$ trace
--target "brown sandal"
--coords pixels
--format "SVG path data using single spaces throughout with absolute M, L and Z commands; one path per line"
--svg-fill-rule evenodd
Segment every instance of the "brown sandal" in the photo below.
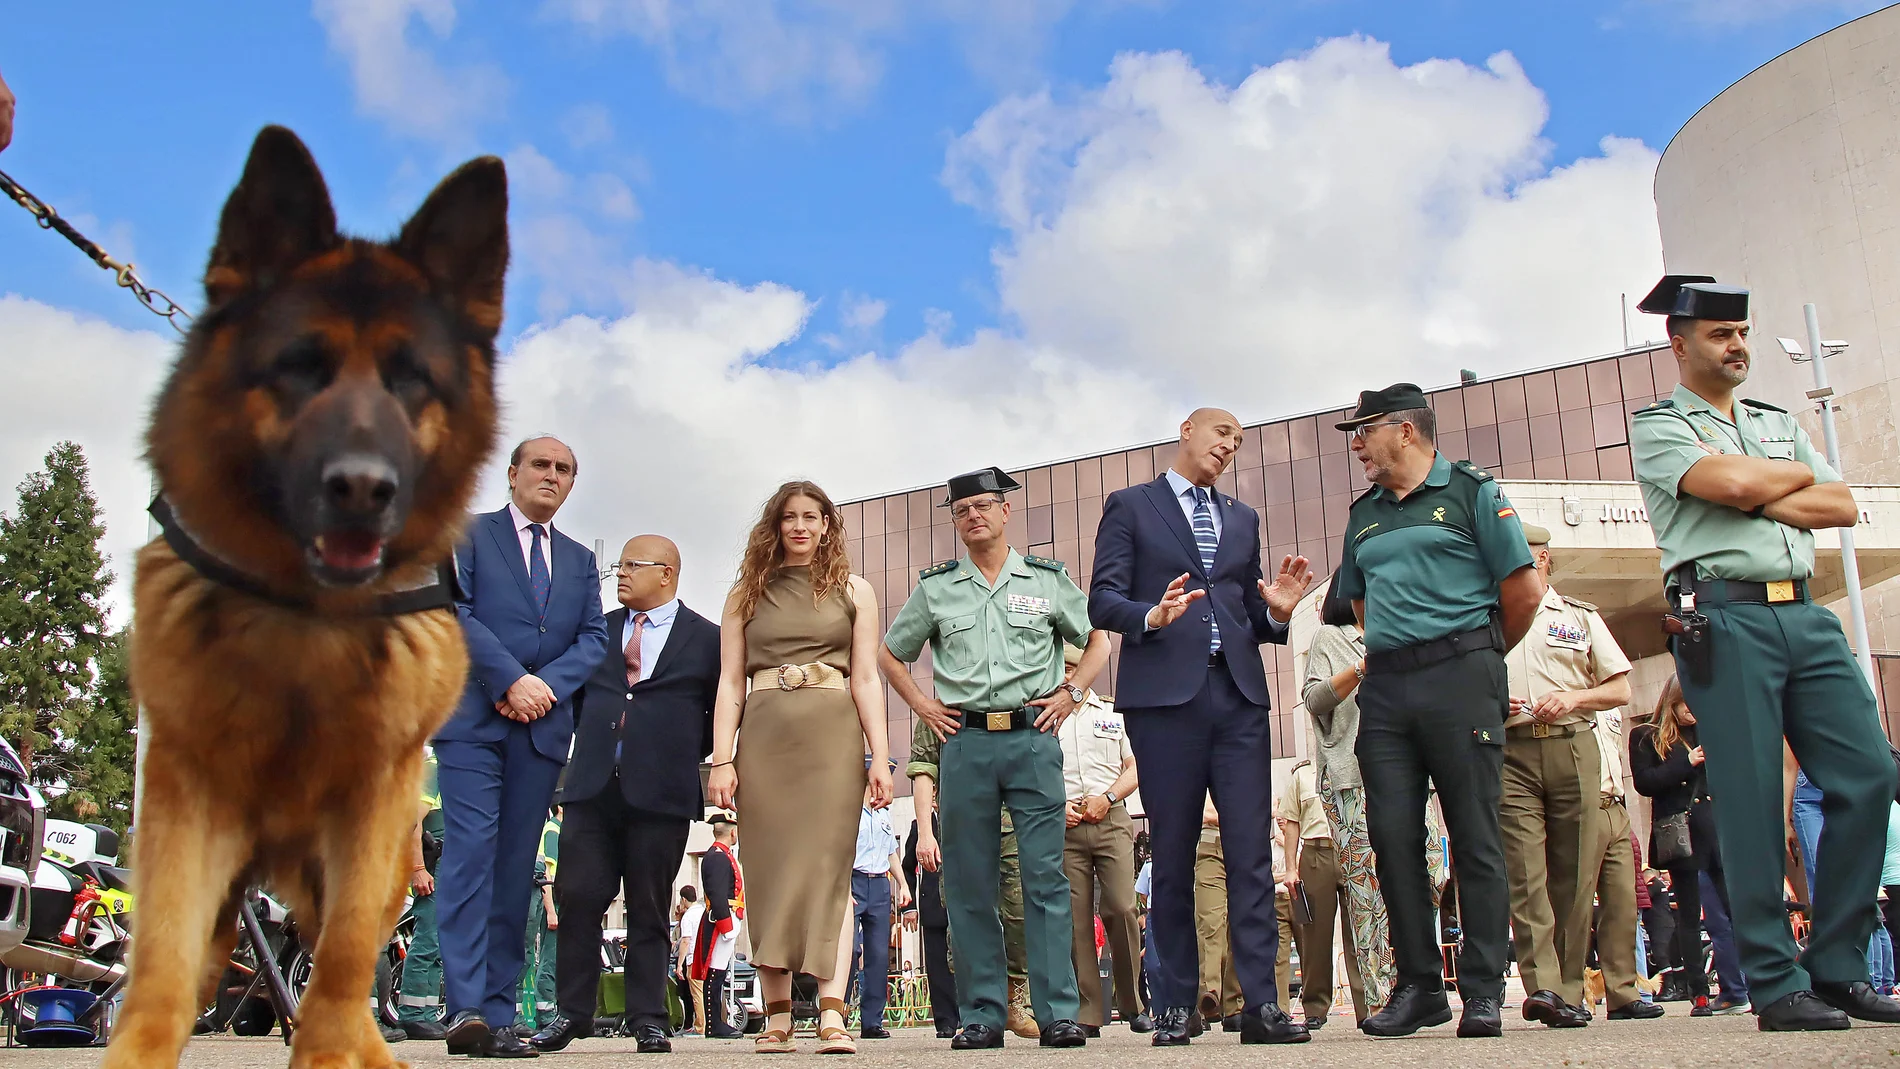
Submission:
M 755 1037 L 755 1054 L 780 1054 L 795 1053 L 796 1046 L 790 1029 L 768 1029 Z M 789 1017 L 793 1011 L 793 1003 L 788 1001 L 766 1003 L 765 1010 L 768 1022 L 772 1017 L 782 1014 Z
M 847 1030 L 843 1028 L 825 1026 L 822 1022 L 822 1014 L 826 1011 L 836 1012 L 842 1020 L 848 1020 L 849 1007 L 843 1000 L 832 998 L 821 998 L 819 1003 L 821 1019 L 817 1034 L 820 1044 L 816 1051 L 820 1054 L 857 1054 L 857 1046 Z

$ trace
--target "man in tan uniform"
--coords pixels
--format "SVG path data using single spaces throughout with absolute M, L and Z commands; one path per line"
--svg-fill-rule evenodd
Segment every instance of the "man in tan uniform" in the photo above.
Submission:
M 1308 1030 L 1323 1027 L 1334 998 L 1333 941 L 1336 917 L 1347 909 L 1345 889 L 1341 881 L 1339 858 L 1318 790 L 1315 767 L 1311 761 L 1302 760 L 1295 764 L 1276 799 L 1275 811 L 1286 861 L 1289 894 L 1297 898 L 1302 888 L 1311 911 L 1311 923 L 1291 925 L 1302 965 L 1302 998 Z M 1356 1007 L 1364 1004 L 1363 987 L 1356 954 L 1350 952 L 1351 926 L 1346 925 L 1346 968 Z
M 1215 1020 L 1221 1021 L 1226 1031 L 1238 1031 L 1242 996 L 1235 970 L 1228 926 L 1226 870 L 1217 811 L 1209 798 L 1204 805 L 1203 822 L 1196 854 L 1194 896 L 1199 962 L 1199 1011 L 1210 1027 Z
M 1601 757 L 1602 772 L 1596 834 L 1598 850 L 1586 856 L 1585 870 L 1596 869 L 1596 895 L 1602 907 L 1596 917 L 1595 940 L 1605 986 L 1607 1015 L 1610 1020 L 1651 1019 L 1665 1015 L 1661 1005 L 1643 1001 L 1637 983 L 1636 932 L 1639 921 L 1636 891 L 1636 862 L 1623 786 L 1624 736 L 1622 710 L 1611 710 L 1598 714 L 1595 732 Z
M 1500 822 L 1508 874 L 1514 941 L 1524 987 L 1531 993 L 1521 1008 L 1525 1018 L 1554 1027 L 1584 1027 L 1591 1017 L 1580 1003 L 1602 847 L 1598 840 L 1602 763 L 1595 727 L 1597 714 L 1630 702 L 1629 663 L 1593 605 L 1564 597 L 1548 585 L 1526 636 L 1506 657 L 1511 704 L 1506 730 Z M 1549 531 L 1526 522 L 1523 529 L 1541 579 L 1550 582 Z

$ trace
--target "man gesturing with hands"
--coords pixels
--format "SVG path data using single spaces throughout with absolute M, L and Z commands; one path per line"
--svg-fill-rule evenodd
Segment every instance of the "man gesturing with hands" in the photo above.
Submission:
M 1203 1026 L 1192 1010 L 1199 981 L 1193 908 L 1193 869 L 1204 798 L 1210 793 L 1219 812 L 1260 818 L 1226 822 L 1224 840 L 1233 953 L 1245 1001 L 1242 1043 L 1304 1042 L 1307 1030 L 1281 1011 L 1274 977 L 1278 938 L 1271 845 L 1269 694 L 1259 643 L 1286 643 L 1288 618 L 1313 579 L 1306 558 L 1287 557 L 1271 584 L 1262 575 L 1259 517 L 1253 508 L 1214 488 L 1244 440 L 1239 422 L 1231 413 L 1207 407 L 1182 422 L 1175 464 L 1158 479 L 1110 494 L 1098 529 L 1089 610 L 1094 626 L 1123 634 L 1116 698 L 1141 775 L 1141 788 L 1154 843 L 1150 921 L 1157 964 L 1151 975 L 1157 1046 L 1185 1045 Z

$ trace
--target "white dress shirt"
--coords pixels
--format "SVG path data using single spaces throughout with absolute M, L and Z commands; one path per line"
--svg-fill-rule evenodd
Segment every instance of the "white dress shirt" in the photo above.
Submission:
M 535 522 L 530 519 L 511 501 L 507 506 L 518 537 L 524 564 L 532 575 L 532 550 L 534 535 L 528 528 Z M 548 564 L 552 579 L 552 557 L 551 542 L 553 530 L 552 523 L 541 524 L 545 531 L 542 548 L 544 561 Z
M 1170 467 L 1166 473 L 1166 477 L 1191 529 L 1193 525 L 1195 511 L 1197 506 L 1194 491 L 1199 488 Z M 1223 533 L 1223 522 L 1221 510 L 1216 503 L 1220 493 L 1216 488 L 1205 488 L 1209 496 L 1210 509 L 1217 542 Z
M 668 638 L 680 606 L 680 600 L 676 598 L 646 613 L 646 618 L 642 626 L 640 637 L 640 681 L 651 677 Z M 632 644 L 634 633 L 634 619 L 639 610 L 629 609 L 623 637 L 623 661 L 625 648 Z

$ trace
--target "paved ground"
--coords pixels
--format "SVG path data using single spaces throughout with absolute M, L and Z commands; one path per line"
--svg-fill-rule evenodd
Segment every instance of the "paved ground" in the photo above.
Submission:
M 1286 1048 L 1238 1046 L 1237 1036 L 1212 1033 L 1185 1049 L 1158 1050 L 1118 1025 L 1080 1051 L 1043 1051 L 1032 1041 L 1009 1040 L 1008 1062 L 1044 1065 L 1052 1069 L 1175 1065 L 1181 1069 L 1224 1066 L 1375 1067 L 1424 1065 L 1436 1069 L 1537 1067 L 1671 1067 L 1765 1066 L 1774 1069 L 1881 1066 L 1900 1068 L 1900 1026 L 1861 1026 L 1845 1033 L 1781 1035 L 1758 1033 L 1752 1015 L 1689 1019 L 1686 1004 L 1671 1003 L 1668 1017 L 1648 1022 L 1596 1022 L 1582 1031 L 1553 1031 L 1507 1018 L 1506 1035 L 1498 1040 L 1459 1041 L 1450 1025 L 1401 1040 L 1371 1040 L 1338 1016 L 1308 1044 Z M 831 1059 L 825 1064 L 891 1067 L 895 1069 L 958 1069 L 1004 1063 L 997 1053 L 955 1053 L 926 1029 L 905 1029 L 888 1041 L 865 1043 L 857 1059 Z M 287 1052 L 277 1039 L 217 1038 L 194 1040 L 180 1064 L 185 1069 L 232 1069 L 287 1065 Z M 620 1069 L 638 1060 L 630 1040 L 585 1040 L 546 1060 L 549 1069 Z M 675 1069 L 728 1066 L 750 1056 L 750 1039 L 731 1042 L 677 1040 L 675 1056 L 650 1061 Z M 100 1050 L 0 1051 L 0 1064 L 10 1069 L 90 1069 L 100 1063 Z M 397 1054 L 419 1066 L 456 1064 L 439 1045 L 408 1042 L 396 1045 Z M 806 1053 L 769 1062 L 789 1069 L 818 1062 L 816 1055 Z

